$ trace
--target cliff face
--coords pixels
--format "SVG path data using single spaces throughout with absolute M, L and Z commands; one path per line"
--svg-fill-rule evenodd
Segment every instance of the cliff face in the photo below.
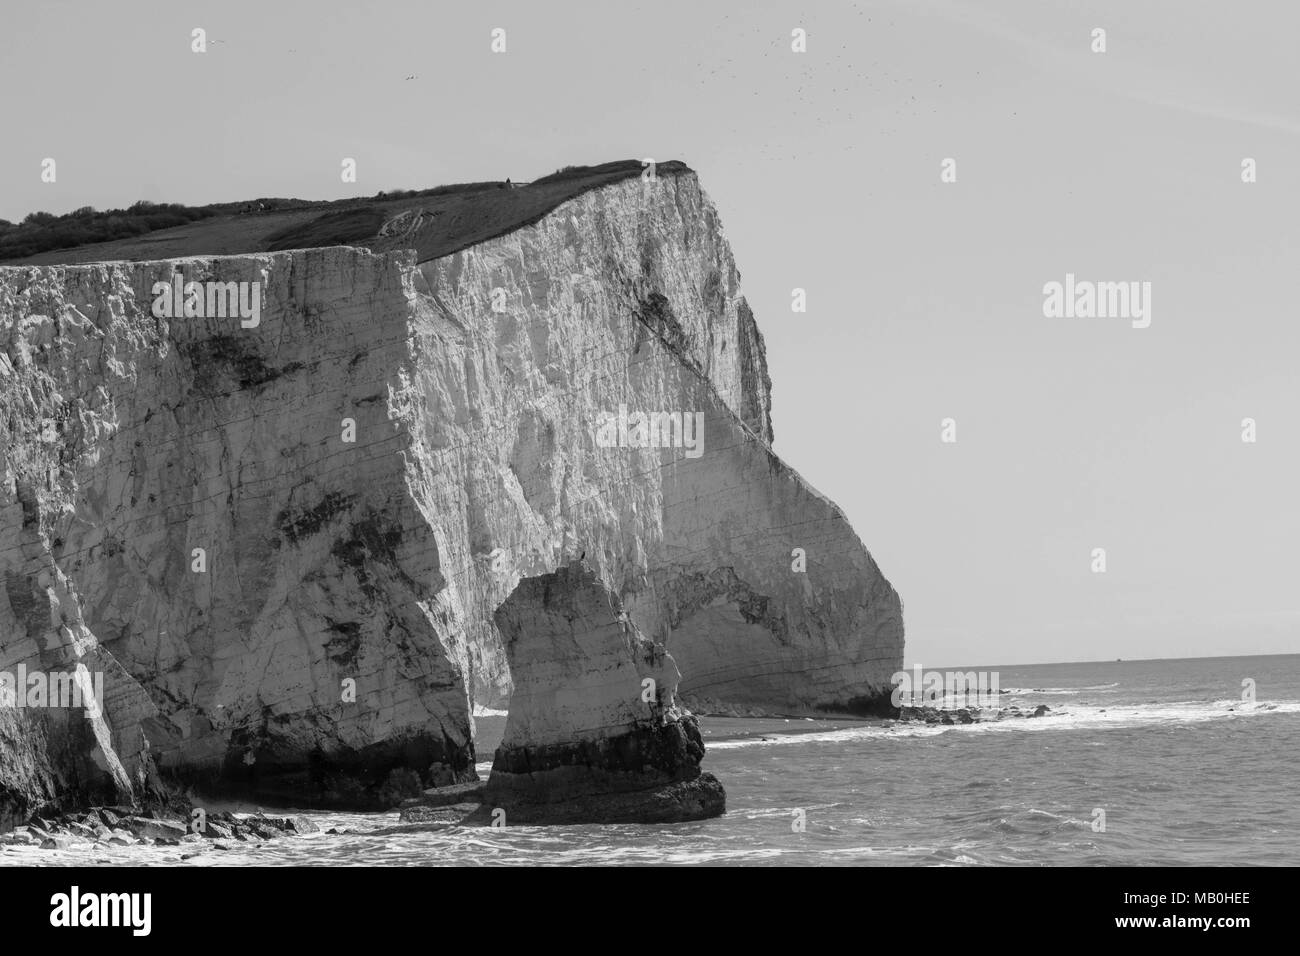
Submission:
M 472 704 L 504 705 L 515 679 L 534 701 L 543 673 L 566 674 L 564 692 L 601 700 L 600 672 L 632 673 L 609 661 L 566 671 L 563 639 L 529 643 L 513 674 L 499 612 L 523 622 L 549 577 L 580 559 L 610 606 L 681 670 L 681 693 L 774 709 L 871 707 L 888 697 L 888 676 L 902 664 L 900 601 L 838 511 L 771 453 L 770 393 L 762 342 L 713 209 L 690 173 L 612 184 L 562 204 L 531 227 L 420 264 L 413 253 L 376 254 L 346 247 L 215 258 L 0 269 L 0 669 L 103 674 L 101 716 L 52 707 L 0 708 L 0 815 L 51 802 L 143 796 L 173 778 L 213 791 L 346 805 L 386 805 L 414 786 L 473 777 Z M 680 722 L 672 699 L 658 700 L 658 717 L 638 698 L 594 725 L 576 711 L 538 737 L 538 708 L 512 709 L 501 762 L 533 745 L 586 745 Z M 259 283 L 261 316 L 252 328 L 231 317 L 155 317 L 154 286 L 180 272 L 186 282 Z M 675 413 L 699 428 L 674 447 L 635 447 L 637 412 Z M 594 641 L 616 657 L 635 652 L 614 641 Z

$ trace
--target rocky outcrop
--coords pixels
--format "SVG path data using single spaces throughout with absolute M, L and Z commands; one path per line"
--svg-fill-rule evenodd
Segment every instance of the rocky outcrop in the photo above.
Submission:
M 726 798 L 716 778 L 699 770 L 704 748 L 695 719 L 674 703 L 679 670 L 663 645 L 645 637 L 627 613 L 617 593 L 581 561 L 552 573 L 522 581 L 495 614 L 516 679 L 505 736 L 496 754 L 484 798 L 515 822 L 562 819 L 585 822 L 667 822 L 721 815 Z
M 985 706 L 954 707 L 916 706 L 903 705 L 896 712 L 896 719 L 901 723 L 916 723 L 952 725 L 988 722 L 1014 718 L 1036 718 L 1050 715 L 1050 708 L 1046 705 L 1038 705 L 1032 712 L 1027 709 L 1023 710 L 1017 705 L 1011 705 L 1005 708 Z
M 195 845 L 180 858 L 189 859 L 210 849 L 227 850 L 236 842 L 262 842 L 285 836 L 297 836 L 321 832 L 320 828 L 307 817 L 271 817 L 261 813 L 236 816 L 224 810 L 208 814 L 155 813 L 147 817 L 136 814 L 132 806 L 91 807 L 87 810 L 50 818 L 36 816 L 0 836 L 0 847 L 37 847 L 48 850 L 104 850 L 135 845 L 168 846 Z
M 438 259 L 341 247 L 227 257 L 0 270 L 0 667 L 102 673 L 103 708 L 0 710 L 0 814 L 20 820 L 42 805 L 132 802 L 169 783 L 303 805 L 390 806 L 432 784 L 474 780 L 472 705 L 509 706 L 513 731 L 500 759 L 502 792 L 512 790 L 522 754 L 543 754 L 544 773 L 565 766 L 555 754 L 595 747 L 601 771 L 650 775 L 640 783 L 685 785 L 692 723 L 665 701 L 660 717 L 618 709 L 572 671 L 561 647 L 518 638 L 514 663 L 502 630 L 527 619 L 523 598 L 579 560 L 642 635 L 612 658 L 591 651 L 620 689 L 644 663 L 643 642 L 682 672 L 681 692 L 780 710 L 870 709 L 886 698 L 903 649 L 900 601 L 839 512 L 774 455 L 764 349 L 715 214 L 691 173 L 611 184 L 565 203 L 530 226 Z M 153 287 L 179 273 L 184 282 L 258 283 L 261 315 L 253 326 L 226 316 L 157 317 Z M 700 425 L 695 446 L 641 447 L 638 430 L 600 432 L 619 411 L 677 413 Z M 563 672 L 603 715 L 599 726 L 514 709 Z M 625 737 L 639 756 L 619 763 Z

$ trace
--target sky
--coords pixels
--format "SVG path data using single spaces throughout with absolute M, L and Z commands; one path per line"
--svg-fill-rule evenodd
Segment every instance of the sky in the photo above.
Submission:
M 528 180 L 563 166 L 637 157 L 688 162 L 717 206 L 769 353 L 776 452 L 841 507 L 904 600 L 908 667 L 1300 652 L 1300 336 L 1293 280 L 1300 272 L 1300 68 L 1294 50 L 1300 7 L 1290 1 L 1219 4 L 981 0 L 846 2 L 390 2 L 44 3 L 6 9 L 0 39 L 0 101 L 9 131 L 0 146 L 0 219 L 149 200 L 196 204 L 268 196 L 321 199 L 484 179 Z M 1044 284 L 1078 280 L 1151 283 L 1149 328 L 1125 318 L 1045 317 Z M 339 182 L 342 158 L 357 159 L 358 183 Z M 57 182 L 41 182 L 41 161 L 56 159 Z M 190 51 L 194 28 L 206 30 L 207 53 Z M 1242 182 L 1242 159 L 1255 159 L 1257 182 Z M 807 312 L 792 312 L 793 289 L 806 290 Z M 1255 419 L 1256 442 L 1242 442 L 1242 419 Z M 806 30 L 806 52 L 792 51 L 792 30 Z M 956 442 L 941 442 L 942 420 L 954 420 Z M 941 182 L 942 162 L 955 159 L 956 181 Z M 505 53 L 490 50 L 495 28 L 505 30 Z M 1105 29 L 1106 52 L 1093 52 L 1095 28 Z M 1095 572 L 1094 548 L 1105 548 L 1105 572 Z

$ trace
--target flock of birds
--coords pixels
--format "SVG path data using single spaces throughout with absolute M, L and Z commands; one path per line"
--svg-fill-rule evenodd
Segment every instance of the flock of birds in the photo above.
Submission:
M 771 36 L 761 47 L 765 88 L 756 88 L 754 71 L 741 71 L 741 57 L 727 57 L 719 62 L 696 60 L 694 86 L 704 92 L 720 84 L 749 85 L 751 98 L 765 97 L 764 101 L 790 95 L 774 88 L 780 81 L 770 67 L 787 59 L 783 80 L 794 85 L 795 114 L 774 110 L 765 118 L 774 132 L 755 153 L 759 159 L 799 159 L 791 144 L 798 136 L 788 135 L 808 123 L 820 131 L 848 124 L 885 123 L 874 130 L 873 138 L 893 135 L 899 131 L 898 120 L 937 114 L 940 109 L 923 90 L 913 94 L 914 77 L 894 75 L 880 69 L 879 59 L 867 66 L 862 45 L 839 41 L 845 30 L 808 27 L 806 53 L 793 52 L 791 31 L 753 25 L 745 31 L 746 37 Z M 842 150 L 851 152 L 871 141 L 857 132 L 847 137 Z M 742 15 L 729 13 L 720 19 L 725 29 Z M 875 32 L 894 27 L 893 19 L 871 27 Z M 861 10 L 854 11 L 864 25 L 876 23 Z M 944 83 L 935 81 L 932 92 L 941 90 Z

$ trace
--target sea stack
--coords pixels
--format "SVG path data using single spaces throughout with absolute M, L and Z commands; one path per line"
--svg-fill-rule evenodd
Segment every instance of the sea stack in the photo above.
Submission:
M 680 673 L 664 645 L 645 636 L 626 613 L 618 596 L 584 563 L 576 562 L 551 574 L 523 581 L 495 614 L 515 680 L 505 736 L 497 752 L 485 792 L 486 807 L 504 809 L 508 822 L 673 822 L 720 815 L 725 809 L 725 794 L 716 778 L 699 770 L 704 748 L 695 718 L 674 703 Z

